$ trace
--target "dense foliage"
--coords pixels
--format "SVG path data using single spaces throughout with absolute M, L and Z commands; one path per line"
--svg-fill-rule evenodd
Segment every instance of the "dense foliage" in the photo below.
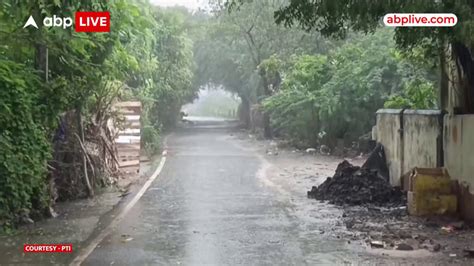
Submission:
M 178 116 L 181 105 L 194 97 L 192 44 L 183 26 L 185 14 L 180 10 L 163 10 L 150 5 L 146 0 L 101 0 L 59 1 L 8 0 L 0 2 L 0 157 L 2 161 L 0 165 L 0 227 L 7 228 L 25 217 L 39 217 L 49 205 L 51 200 L 48 176 L 49 162 L 52 158 L 52 144 L 56 135 L 60 117 L 67 112 L 73 111 L 79 115 L 78 123 L 87 130 L 106 112 L 110 112 L 111 103 L 120 99 L 137 99 L 143 102 L 143 138 L 146 149 L 152 152 L 158 150 L 159 130 L 173 124 L 173 118 Z M 107 10 L 111 13 L 111 33 L 78 33 L 71 29 L 58 28 L 22 29 L 22 26 L 31 13 L 39 22 L 43 16 L 72 16 L 76 10 L 98 11 Z
M 34 78 L 25 81 L 23 76 L 28 76 L 31 72 L 22 65 L 8 61 L 0 61 L 0 97 L 3 101 L 0 105 L 0 127 L 2 131 L 0 138 L 0 159 L 2 163 L 0 167 L 0 218 L 11 220 L 14 213 L 20 214 L 33 208 L 41 209 L 47 206 L 45 184 L 46 168 L 47 160 L 50 158 L 48 140 L 43 126 L 44 118 L 39 114 L 44 111 L 44 106 L 39 105 L 41 96 L 39 90 L 42 85 Z M 10 221 L 5 221 L 6 222 L 8 226 Z
M 196 37 L 195 48 L 195 57 L 198 68 L 196 74 L 198 83 L 217 87 L 222 86 L 226 89 L 237 94 L 242 100 L 240 116 L 243 122 L 248 126 L 250 122 L 250 110 L 252 105 L 259 103 L 265 98 L 271 95 L 280 82 L 279 77 L 265 72 L 265 61 L 271 58 L 287 58 L 294 54 L 313 53 L 325 52 L 338 43 L 321 38 L 318 33 L 299 30 L 288 30 L 275 24 L 273 18 L 273 11 L 287 1 L 281 0 L 276 1 L 264 0 L 242 6 L 239 12 L 230 12 L 223 6 L 215 4 L 212 17 L 204 14 L 194 16 L 200 26 L 202 35 Z M 268 135 L 268 127 L 265 123 L 266 130 Z
M 276 22 L 289 27 L 297 26 L 309 30 L 316 30 L 326 36 L 333 36 L 342 37 L 351 31 L 374 32 L 381 23 L 381 18 L 388 13 L 451 13 L 456 14 L 458 21 L 455 27 L 406 27 L 396 28 L 394 37 L 398 46 L 409 51 L 422 47 L 425 52 L 425 58 L 435 58 L 439 61 L 441 76 L 440 93 L 441 97 L 440 102 L 443 109 L 457 109 L 457 112 L 474 113 L 474 57 L 472 52 L 474 48 L 474 0 L 419 0 L 415 1 L 397 0 L 387 1 L 345 0 L 338 1 L 328 0 L 315 1 L 307 0 L 292 0 L 281 6 L 274 13 Z M 448 86 L 453 87 L 458 93 L 459 106 L 448 106 Z M 244 4 L 247 0 L 232 0 L 227 3 L 231 8 Z M 453 71 L 448 70 L 448 65 L 455 62 Z M 411 95 L 407 91 L 406 95 Z
M 426 59 L 424 47 L 414 51 L 402 52 L 396 48 L 395 30 L 370 28 L 371 34 L 363 35 L 349 30 L 338 36 L 343 38 L 326 38 L 321 35 L 330 35 L 322 28 L 304 27 L 305 31 L 296 27 L 288 28 L 275 23 L 275 11 L 293 5 L 296 1 L 231 1 L 223 5 L 216 4 L 213 15 L 201 20 L 204 36 L 196 42 L 195 53 L 198 67 L 197 76 L 201 78 L 200 83 L 224 87 L 240 96 L 243 110 L 249 109 L 241 118 L 247 124 L 260 120 L 252 116 L 262 110 L 268 118 L 272 135 L 293 139 L 294 143 L 303 146 L 314 146 L 323 143 L 333 145 L 337 139 L 345 139 L 348 143 L 369 132 L 374 123 L 374 111 L 385 106 L 392 108 L 436 108 L 438 95 L 436 91 L 438 76 L 436 66 L 437 58 Z M 336 8 L 340 3 L 333 1 L 327 6 Z M 324 27 L 325 23 L 315 24 Z M 241 2 L 238 6 L 231 4 Z M 304 10 L 299 13 L 312 11 Z
M 281 89 L 265 101 L 265 107 L 272 115 L 274 127 L 282 133 L 306 145 L 317 145 L 322 143 L 334 145 L 336 139 L 355 140 L 369 131 L 374 122 L 374 113 L 386 103 L 390 108 L 434 108 L 436 104 L 436 99 L 433 80 L 429 80 L 429 71 L 414 65 L 396 52 L 391 30 L 384 30 L 368 36 L 353 36 L 351 41 L 325 55 L 305 55 L 296 57 L 287 73 L 283 72 L 284 77 Z M 410 94 L 423 86 L 421 98 Z

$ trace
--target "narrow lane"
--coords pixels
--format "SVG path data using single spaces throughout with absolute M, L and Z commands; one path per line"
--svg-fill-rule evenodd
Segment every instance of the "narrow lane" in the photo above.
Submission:
M 336 254 L 345 254 L 344 246 L 326 243 L 316 238 L 320 233 L 311 234 L 301 233 L 301 222 L 291 213 L 292 207 L 289 199 L 279 196 L 277 191 L 265 186 L 256 176 L 262 163 L 257 155 L 238 146 L 229 134 L 229 128 L 202 123 L 195 126 L 179 130 L 168 139 L 168 159 L 162 173 L 114 232 L 105 238 L 83 264 L 86 265 L 204 265 L 275 265 L 327 264 L 347 261 Z

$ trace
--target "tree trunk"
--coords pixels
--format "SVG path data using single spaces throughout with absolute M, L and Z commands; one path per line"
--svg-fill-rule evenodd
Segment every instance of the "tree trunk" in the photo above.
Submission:
M 319 143 L 320 139 L 319 140 L 320 126 L 319 111 L 315 108 L 314 107 L 313 103 L 311 103 L 312 117 L 312 124 L 310 127 L 310 128 L 312 132 L 310 132 L 311 140 L 311 146 L 315 148 L 316 147 L 322 143 Z
M 447 111 L 449 107 L 449 76 L 447 68 L 447 55 L 445 49 L 446 49 L 446 45 L 444 43 L 442 49 L 441 47 L 440 56 L 440 73 L 441 71 L 440 78 L 439 99 L 438 105 L 441 110 Z
M 264 110 L 263 115 L 264 133 L 264 137 L 267 139 L 271 139 L 273 136 L 271 127 L 270 122 L 270 115 L 266 112 Z
M 88 173 L 87 160 L 85 151 L 82 151 L 82 158 L 83 172 L 84 182 L 86 186 L 88 195 L 89 197 L 93 197 L 94 196 L 94 192 L 91 183 L 89 179 Z M 76 111 L 78 127 L 78 134 L 82 143 L 85 143 L 85 139 L 83 125 L 81 113 L 81 109 L 77 107 Z
M 463 113 L 471 114 L 474 113 L 474 62 L 472 56 L 471 49 L 462 43 L 457 42 L 452 44 L 453 50 L 455 56 L 458 72 L 459 83 L 458 86 L 463 95 L 464 101 L 460 111 Z
M 270 139 L 273 137 L 270 121 L 270 116 L 267 112 L 263 111 L 263 120 L 264 132 L 264 136 L 266 139 Z M 266 75 L 265 72 L 262 76 L 265 97 L 267 97 L 271 96 L 272 93 L 270 89 L 268 80 L 265 75 Z
M 47 83 L 48 79 L 48 50 L 46 45 L 44 42 L 44 37 L 41 30 L 39 30 L 34 32 L 34 36 L 36 40 L 35 45 L 34 43 L 35 55 L 34 61 L 35 65 L 35 68 L 41 72 L 42 76 Z M 32 13 L 36 18 L 41 17 L 41 12 L 38 5 L 32 11 Z
M 244 124 L 246 128 L 249 128 L 250 126 L 250 101 L 245 97 L 241 97 L 241 104 L 239 110 L 239 117 L 240 121 Z
M 35 60 L 36 68 L 37 69 L 41 72 L 46 82 L 48 81 L 48 50 L 46 46 L 42 44 L 37 44 L 35 48 L 36 50 L 36 56 Z

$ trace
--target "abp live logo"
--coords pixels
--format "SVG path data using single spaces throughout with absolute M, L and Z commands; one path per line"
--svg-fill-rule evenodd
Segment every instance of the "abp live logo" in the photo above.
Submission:
M 74 18 L 76 32 L 110 32 L 110 12 L 88 12 L 80 11 L 75 13 L 75 20 Z M 43 20 L 43 27 L 61 27 L 64 29 L 71 27 L 73 19 L 69 17 L 59 17 L 53 14 L 53 17 L 45 17 Z M 30 16 L 23 28 L 31 26 L 38 29 L 38 26 L 32 15 Z

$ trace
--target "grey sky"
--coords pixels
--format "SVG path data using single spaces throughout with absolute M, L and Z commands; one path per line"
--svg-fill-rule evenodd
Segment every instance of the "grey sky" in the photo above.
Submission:
M 179 5 L 180 6 L 184 6 L 190 9 L 196 9 L 201 6 L 203 6 L 203 3 L 207 1 L 205 0 L 150 0 L 150 2 L 157 5 L 166 7 Z

